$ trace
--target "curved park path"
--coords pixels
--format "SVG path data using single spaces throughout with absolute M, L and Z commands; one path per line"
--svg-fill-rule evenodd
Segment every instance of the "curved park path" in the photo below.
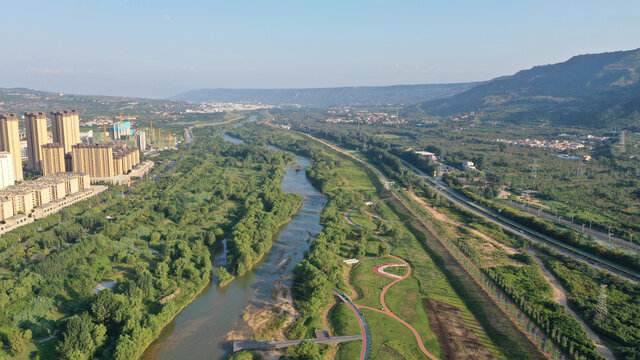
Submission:
M 411 325 L 407 322 L 392 312 L 388 307 L 385 300 L 385 296 L 388 290 L 397 283 L 406 279 L 411 275 L 412 269 L 410 265 L 403 259 L 394 255 L 386 255 L 400 261 L 397 263 L 393 263 L 378 265 L 372 270 L 377 274 L 394 280 L 382 289 L 379 300 L 382 306 L 383 310 L 362 305 L 355 305 L 360 309 L 365 309 L 382 313 L 391 317 L 405 326 L 413 333 L 420 349 L 429 359 L 438 360 L 438 358 L 436 357 L 427 350 L 418 331 Z M 390 266 L 402 266 L 407 268 L 407 272 L 403 277 L 385 272 L 383 269 Z M 354 223 L 349 218 L 349 214 L 356 208 L 352 208 L 346 212 L 344 216 L 349 224 L 357 228 L 361 228 L 360 226 Z M 388 242 L 377 234 L 373 233 L 374 236 L 381 241 L 391 246 Z M 368 258 L 359 261 L 374 259 L 372 258 Z

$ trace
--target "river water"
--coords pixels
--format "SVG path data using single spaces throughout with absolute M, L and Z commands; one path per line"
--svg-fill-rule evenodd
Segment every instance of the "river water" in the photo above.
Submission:
M 291 285 L 292 271 L 296 264 L 300 262 L 313 236 L 323 229 L 319 224 L 320 214 L 326 202 L 326 198 L 312 186 L 306 177 L 304 169 L 311 164 L 308 158 L 297 156 L 297 162 L 287 168 L 282 181 L 282 189 L 287 193 L 296 193 L 302 196 L 302 205 L 290 222 L 284 225 L 275 236 L 272 249 L 253 270 L 236 279 L 224 288 L 218 288 L 215 276 L 203 292 L 175 318 L 162 332 L 158 339 L 151 344 L 142 356 L 143 360 L 158 359 L 177 359 L 181 360 L 198 359 L 226 359 L 232 352 L 232 345 L 227 339 L 227 334 L 232 330 L 242 330 L 247 328 L 241 317 L 247 305 L 262 306 L 264 302 L 270 300 L 276 281 L 280 281 L 287 285 Z M 214 255 L 212 260 L 214 267 L 226 265 L 226 255 L 222 246 Z M 235 143 L 243 142 L 224 133 L 225 140 Z M 295 170 L 299 165 L 302 171 Z M 269 148 L 273 150 L 280 150 L 274 147 Z

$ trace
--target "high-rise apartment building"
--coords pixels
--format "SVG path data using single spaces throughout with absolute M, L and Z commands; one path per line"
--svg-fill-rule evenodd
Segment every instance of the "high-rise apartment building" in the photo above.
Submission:
M 13 157 L 11 153 L 7 152 L 0 152 L 0 190 L 8 186 L 14 185 L 15 181 L 14 168 Z
M 99 143 L 95 144 L 78 144 L 73 147 L 73 167 L 75 171 L 83 172 L 88 174 L 92 177 L 109 177 L 116 176 L 115 168 L 113 158 L 113 146 L 108 143 Z
M 31 112 L 28 112 L 24 114 L 26 126 L 27 147 L 28 155 L 28 168 L 37 172 L 42 172 L 42 146 L 48 143 L 47 134 L 47 124 L 46 115 L 42 112 L 35 113 Z
M 79 121 L 78 112 L 75 110 L 66 110 L 64 111 L 57 111 L 51 112 L 51 117 L 53 142 L 63 145 L 65 154 L 71 154 L 72 150 L 72 146 L 81 142 L 80 138 Z
M 143 151 L 143 153 L 146 149 L 146 134 L 144 130 L 138 130 L 135 132 L 136 142 L 136 146 L 139 151 Z
M 42 171 L 43 175 L 51 175 L 66 171 L 65 170 L 65 157 L 64 148 L 61 144 L 55 143 L 44 144 L 41 148 L 42 160 Z
M 112 177 L 128 173 L 133 167 L 139 163 L 139 150 L 129 147 L 121 143 L 106 143 L 84 144 L 78 144 L 73 146 L 73 167 L 75 171 L 89 174 L 93 178 L 99 178 Z
M 126 136 L 133 135 L 133 131 L 131 128 L 131 122 L 129 121 L 122 121 L 115 123 L 111 126 L 111 130 L 112 138 L 115 140 L 121 140 L 122 136 Z
M 15 180 L 23 181 L 23 177 L 22 160 L 20 144 L 18 119 L 15 114 L 0 114 L 0 151 L 5 151 L 11 153 L 14 165 L 14 174 Z

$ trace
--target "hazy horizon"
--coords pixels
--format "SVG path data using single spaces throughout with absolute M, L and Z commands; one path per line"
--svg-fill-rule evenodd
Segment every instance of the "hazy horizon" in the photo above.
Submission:
M 415 1 L 326 1 L 321 3 L 240 1 L 202 3 L 195 1 L 178 4 L 165 1 L 133 3 L 123 1 L 103 2 L 54 2 L 37 1 L 4 4 L 0 19 L 9 33 L 5 38 L 4 55 L 0 63 L 0 87 L 21 87 L 64 93 L 150 97 L 169 97 L 188 90 L 207 88 L 247 89 L 276 89 L 457 83 L 488 80 L 534 66 L 565 61 L 574 55 L 633 49 L 640 47 L 634 35 L 640 32 L 640 25 L 635 18 L 640 4 L 615 1 L 606 4 L 596 1 L 543 1 L 532 4 L 503 4 L 496 1 L 479 3 L 468 0 L 450 4 Z

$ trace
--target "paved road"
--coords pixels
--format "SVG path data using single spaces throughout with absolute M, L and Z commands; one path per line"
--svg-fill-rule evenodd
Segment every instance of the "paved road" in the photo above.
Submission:
M 506 218 L 486 208 L 475 203 L 471 200 L 452 189 L 441 180 L 432 178 L 406 161 L 402 160 L 405 165 L 420 175 L 425 182 L 427 184 L 441 195 L 454 203 L 479 216 L 498 225 L 502 228 L 536 242 L 545 244 L 552 247 L 558 251 L 579 261 L 584 262 L 590 266 L 595 267 L 599 270 L 603 269 L 626 278 L 634 282 L 640 281 L 640 273 L 618 264 L 564 243 L 531 229 L 516 222 Z
M 610 236 L 606 233 L 585 227 L 585 224 L 574 223 L 566 219 L 554 215 L 538 208 L 533 208 L 526 205 L 526 203 L 516 202 L 506 199 L 505 202 L 536 217 L 542 217 L 552 221 L 557 222 L 565 226 L 570 227 L 580 232 L 589 234 L 601 241 L 610 244 L 607 246 L 622 247 L 621 251 L 631 251 L 637 255 L 640 251 L 640 245 L 614 236 Z
M 362 340 L 362 346 L 361 351 L 360 360 L 368 360 L 370 352 L 371 342 L 371 338 L 368 325 L 363 313 L 358 310 L 356 306 L 347 295 L 344 294 L 333 288 L 333 293 L 349 306 L 356 315 L 358 319 L 361 328 Z

